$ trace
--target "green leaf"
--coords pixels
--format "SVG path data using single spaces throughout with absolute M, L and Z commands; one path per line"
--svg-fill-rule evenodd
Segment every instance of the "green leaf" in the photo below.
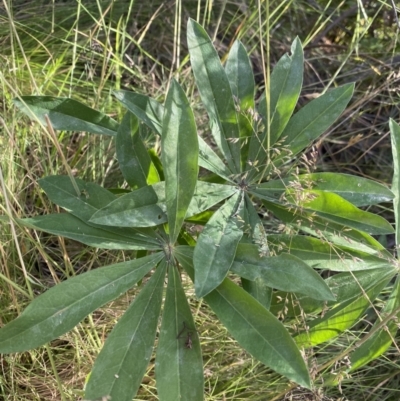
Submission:
M 265 285 L 284 291 L 291 292 L 297 292 L 305 294 L 313 298 L 321 300 L 335 300 L 334 296 L 325 282 L 316 272 L 300 259 L 292 255 L 283 253 L 276 257 L 267 257 L 259 255 L 259 247 L 255 245 L 242 243 L 238 245 L 234 261 L 230 269 L 231 271 L 248 280 L 262 279 Z
M 68 98 L 62 98 L 47 96 L 22 96 L 14 99 L 14 104 L 24 113 L 33 119 L 38 118 L 43 125 L 48 126 L 44 115 L 48 115 L 54 129 L 68 131 L 81 131 L 110 136 L 115 136 L 118 128 L 118 123 L 114 120 L 103 113 L 95 110 L 75 100 Z
M 164 260 L 156 270 L 152 277 L 143 288 L 109 335 L 103 348 L 96 360 L 86 387 L 85 394 L 86 399 L 100 399 L 105 396 L 110 396 L 112 400 L 125 401 L 131 401 L 139 388 L 151 357 L 161 307 L 166 267 Z
M 155 368 L 157 389 L 160 400 L 165 401 L 187 400 L 194 401 L 203 401 L 204 384 L 203 375 L 203 365 L 199 338 L 195 329 L 192 313 L 180 280 L 179 274 L 175 266 L 170 265 L 168 272 L 168 284 L 159 341 L 157 349 Z
M 210 123 L 213 136 L 220 150 L 223 154 L 232 172 L 236 173 L 240 173 L 240 154 L 239 131 L 237 118 L 232 93 L 228 79 L 215 49 L 204 28 L 193 20 L 189 19 L 187 30 L 187 38 L 192 68 L 199 92 L 210 119 Z
M 354 230 L 340 224 L 335 223 L 303 211 L 300 215 L 294 211 L 290 211 L 282 206 L 263 200 L 263 204 L 277 217 L 286 223 L 320 239 L 323 232 L 324 239 L 336 245 L 345 247 L 353 250 L 360 251 L 375 255 L 378 251 L 383 257 L 391 259 L 392 255 L 376 240 L 368 234 L 362 231 Z
M 301 197 L 306 200 L 296 200 L 297 195 L 291 196 L 287 196 L 289 202 L 301 208 L 314 212 L 320 217 L 330 221 L 372 234 L 390 234 L 394 232 L 393 228 L 389 222 L 380 216 L 372 213 L 361 210 L 356 207 L 338 195 L 332 193 L 315 190 L 305 190 L 301 192 Z
M 103 249 L 146 250 L 160 250 L 161 246 L 154 233 L 150 230 L 127 228 L 107 227 L 95 227 L 94 225 L 88 224 L 73 215 L 66 213 L 60 214 L 52 214 L 30 218 L 21 219 L 17 219 L 18 223 L 26 227 L 69 238 L 94 247 Z
M 297 103 L 301 90 L 303 78 L 304 61 L 302 45 L 298 37 L 293 42 L 291 48 L 292 55 L 285 54 L 278 62 L 274 68 L 270 78 L 270 124 L 267 120 L 267 106 L 265 92 L 259 104 L 258 110 L 263 119 L 265 127 L 263 135 L 259 138 L 254 134 L 251 145 L 250 159 L 253 163 L 257 161 L 260 166 L 265 160 L 265 152 L 260 153 L 260 150 L 267 148 L 267 126 L 270 125 L 270 136 L 269 145 L 271 147 L 278 141 L 292 114 Z
M 394 207 L 396 235 L 396 246 L 398 247 L 400 243 L 400 183 L 400 126 L 392 119 L 390 119 L 389 124 L 391 136 L 392 150 L 393 160 L 393 164 L 394 172 L 393 170 L 392 190 L 395 196 L 393 201 Z
M 305 387 L 310 388 L 311 384 L 307 367 L 295 343 L 281 322 L 249 294 L 228 279 L 225 280 L 213 291 L 204 298 L 224 325 L 241 346 L 258 360 L 280 374 Z M 193 280 L 194 274 L 192 263 L 192 248 L 179 246 L 174 254 Z
M 342 303 L 330 310 L 321 318 L 315 319 L 308 324 L 308 329 L 295 337 L 296 343 L 302 347 L 312 347 L 332 339 L 338 336 L 347 329 L 357 323 L 367 309 L 391 279 L 395 273 L 395 269 L 377 269 L 382 271 L 380 278 L 376 280 L 373 287 L 368 290 L 364 289 L 363 293 L 359 296 Z
M 220 177 L 224 178 L 226 181 L 233 182 L 232 175 L 231 171 L 228 168 L 219 157 L 205 141 L 198 135 L 199 149 L 199 166 L 200 166 L 214 173 Z
M 193 112 L 184 92 L 177 82 L 173 80 L 170 87 L 165 104 L 162 133 L 162 158 L 164 170 L 165 182 L 166 207 L 168 219 L 170 242 L 174 243 L 177 238 L 196 187 L 198 171 L 198 158 L 199 148 L 197 140 L 197 132 Z
M 280 180 L 273 180 L 257 185 L 252 186 L 251 190 L 268 197 L 278 199 L 289 188 L 300 187 L 304 189 L 313 189 L 326 192 L 333 192 L 356 206 L 366 206 L 384 202 L 389 202 L 394 198 L 394 194 L 390 190 L 380 183 L 361 177 L 338 173 L 315 173 L 290 177 Z
M 325 302 L 315 300 L 305 295 L 280 291 L 275 291 L 273 295 L 271 306 L 271 311 L 276 315 L 282 314 L 286 317 L 294 317 L 296 320 L 301 313 L 317 313 L 327 306 L 331 308 L 339 306 L 356 299 L 363 297 L 366 292 L 372 290 L 381 279 L 393 277 L 393 268 L 384 268 L 380 268 L 363 271 L 348 272 L 336 274 L 326 279 L 325 281 L 337 300 Z
M 157 170 L 152 162 L 150 157 L 140 135 L 139 125 L 137 117 L 127 111 L 118 129 L 116 137 L 116 151 L 120 169 L 126 181 L 131 188 L 141 187 L 153 184 L 160 180 Z
M 48 176 L 39 180 L 38 183 L 52 202 L 60 206 L 78 218 L 85 221 L 89 220 L 95 212 L 118 198 L 109 191 L 95 183 L 87 182 L 78 178 L 74 178 L 75 183 L 80 192 L 80 196 L 76 193 L 75 186 L 73 185 L 70 177 L 65 175 L 59 175 L 55 176 Z
M 254 281 L 241 278 L 242 288 L 251 295 L 267 309 L 269 310 L 271 304 L 271 300 L 273 292 L 273 289 L 265 285 L 263 280 L 257 277 Z
M 120 197 L 94 214 L 91 219 L 91 222 L 108 226 L 129 227 L 148 227 L 158 225 L 167 222 L 165 199 L 165 183 L 161 182 L 152 186 L 144 187 Z M 186 217 L 188 218 L 199 214 L 235 193 L 236 189 L 231 186 L 197 181 L 195 192 L 188 209 Z
M 354 271 L 394 266 L 395 261 L 391 258 L 381 255 L 377 251 L 375 255 L 345 247 L 340 247 L 325 240 L 323 241 L 319 239 L 303 235 L 269 235 L 268 240 L 271 251 L 278 254 L 282 252 L 287 252 L 299 258 L 313 268 L 336 271 Z
M 107 226 L 128 227 L 149 227 L 161 224 L 167 222 L 165 199 L 165 182 L 160 182 L 154 185 L 142 187 L 118 198 L 94 214 L 91 219 L 90 222 Z
M 241 42 L 237 40 L 231 47 L 225 67 L 226 74 L 234 97 L 237 109 L 239 109 L 237 116 L 239 126 L 241 153 L 242 170 L 245 170 L 250 140 L 253 133 L 253 117 L 252 113 L 255 107 L 254 103 L 255 85 L 251 62 L 245 48 Z
M 157 101 L 147 96 L 129 91 L 124 90 L 112 91 L 116 98 L 131 112 L 156 133 L 161 135 L 162 131 L 162 120 L 164 112 L 164 107 Z
M 243 208 L 243 197 L 240 192 L 233 196 L 218 210 L 214 214 L 204 228 L 198 239 L 194 254 L 194 266 L 196 273 L 195 286 L 196 296 L 200 298 L 203 297 L 218 286 L 224 279 L 232 264 L 237 246 L 243 234 L 242 230 L 238 226 L 238 216 Z
M 382 355 L 390 346 L 392 344 L 398 330 L 398 324 L 395 317 L 387 322 L 385 326 L 376 331 L 351 354 L 351 366 L 350 371 L 356 370 Z M 398 276 L 393 289 L 381 313 L 382 317 L 385 318 L 392 313 L 398 311 L 397 318 L 400 318 L 400 281 Z M 370 330 L 370 334 L 376 329 L 377 325 L 382 322 L 379 318 Z
M 24 352 L 42 345 L 56 338 L 69 331 L 89 314 L 108 302 L 118 297 L 140 280 L 161 260 L 163 254 L 157 253 L 143 258 L 99 268 L 69 279 L 53 287 L 32 301 L 19 317 L 0 329 L 0 353 Z
M 317 98 L 311 101 L 297 112 L 289 121 L 281 135 L 284 139 L 282 146 L 288 146 L 292 157 L 308 146 L 329 128 L 345 109 L 353 94 L 354 84 L 350 83 L 331 90 Z M 277 163 L 277 159 L 273 162 Z
M 155 132 L 161 135 L 162 131 L 162 121 L 164 113 L 164 106 L 155 100 L 146 96 L 128 91 L 121 90 L 113 92 L 119 101 L 126 106 L 128 110 L 132 112 L 139 120 L 143 122 L 151 129 Z M 205 141 L 200 136 L 198 137 L 199 149 L 199 165 L 211 171 L 229 181 L 231 173 L 219 157 Z

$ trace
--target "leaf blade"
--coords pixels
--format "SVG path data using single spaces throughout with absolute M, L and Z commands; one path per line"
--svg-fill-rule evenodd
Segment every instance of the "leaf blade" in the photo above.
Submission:
M 130 306 L 109 335 L 103 348 L 96 360 L 85 390 L 85 397 L 89 399 L 100 399 L 107 395 L 116 400 L 123 401 L 131 401 L 139 388 L 150 359 L 155 338 L 159 314 L 160 314 L 166 267 L 165 261 L 163 261 Z
M 199 339 L 195 329 L 192 314 L 176 267 L 170 264 L 168 274 L 168 284 L 159 341 L 157 349 L 155 373 L 156 372 L 158 396 L 164 401 L 188 400 L 199 401 L 203 400 L 203 390 L 204 386 L 203 373 L 203 366 Z
M 234 215 L 239 210 L 243 208 L 243 198 L 239 192 L 230 198 L 219 210 L 215 212 L 199 236 L 193 257 L 194 267 L 196 272 L 195 289 L 197 297 L 203 297 L 219 285 L 223 280 L 232 264 L 236 248 L 243 233 L 238 227 L 237 219 Z
M 90 313 L 110 301 L 116 298 L 129 289 L 149 272 L 162 259 L 162 254 L 158 253 L 130 261 L 104 267 L 80 275 L 67 280 L 50 289 L 32 301 L 19 317 L 0 329 L 0 352 L 4 353 L 21 352 L 38 347 L 69 331 Z
M 217 53 L 209 37 L 203 27 L 190 18 L 187 29 L 187 39 L 193 72 L 203 102 L 209 116 L 213 136 L 219 148 L 224 155 L 230 169 L 235 173 L 240 173 L 240 151 L 238 123 L 231 90 L 228 80 Z
M 23 113 L 27 114 L 30 118 L 35 119 L 35 115 L 43 125 L 48 126 L 44 115 L 48 115 L 54 129 L 58 130 L 73 131 L 81 131 L 110 136 L 115 136 L 118 128 L 118 123 L 114 120 L 103 113 L 95 110 L 75 100 L 68 98 L 60 98 L 48 96 L 22 96 L 19 98 L 15 98 L 14 103 Z
M 173 79 L 168 93 L 165 106 L 162 131 L 162 157 L 165 179 L 165 185 L 166 207 L 167 212 L 170 238 L 171 243 L 175 242 L 178 236 L 194 193 L 197 181 L 198 167 L 198 157 L 199 149 L 197 137 L 197 132 L 193 113 L 188 100 L 184 92 L 178 83 Z

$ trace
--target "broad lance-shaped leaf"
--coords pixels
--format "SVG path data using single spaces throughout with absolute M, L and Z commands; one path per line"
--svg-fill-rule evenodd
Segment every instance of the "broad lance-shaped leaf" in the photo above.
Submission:
M 326 313 L 322 318 L 315 319 L 308 324 L 308 329 L 296 336 L 295 340 L 298 345 L 304 347 L 312 347 L 339 336 L 342 332 L 356 324 L 367 309 L 391 279 L 395 273 L 395 269 L 378 269 L 382 270 L 380 278 L 375 282 L 373 287 L 367 290 L 357 297 L 340 304 Z
M 180 280 L 179 273 L 174 265 L 168 265 L 168 284 L 156 357 L 155 369 L 157 390 L 160 400 L 167 401 L 185 400 L 196 401 L 202 401 L 204 392 L 203 365 L 200 344 L 190 308 Z
M 0 329 L 0 353 L 24 352 L 42 345 L 56 338 L 69 331 L 89 314 L 108 302 L 118 297 L 140 280 L 161 260 L 163 254 L 159 253 L 134 260 L 100 268 L 69 279 L 53 287 L 32 301 L 19 317 Z
M 108 337 L 102 350 L 97 358 L 91 373 L 85 392 L 85 398 L 93 400 L 108 396 L 113 400 L 124 401 L 131 401 L 137 392 L 149 363 L 155 339 L 161 307 L 166 267 L 164 259 L 160 264 L 151 278 L 136 297 L 128 309 L 118 322 Z
M 233 272 L 246 279 L 255 281 L 258 278 L 262 279 L 265 284 L 273 288 L 289 292 L 298 292 L 308 295 L 313 298 L 321 300 L 335 300 L 334 296 L 325 282 L 316 272 L 300 259 L 292 255 L 284 253 L 275 257 L 259 257 L 259 247 L 252 244 L 239 244 L 236 252 L 235 259 L 230 269 Z
M 400 317 L 400 281 L 398 276 L 397 278 L 394 287 L 381 313 L 382 319 L 377 319 L 374 325 L 370 328 L 370 332 L 376 330 L 377 326 L 381 323 L 381 320 L 386 318 L 390 314 L 395 313 L 395 316 L 382 327 L 376 331 L 352 353 L 350 358 L 351 364 L 349 371 L 353 371 L 363 366 L 382 355 L 390 346 L 395 338 L 398 330 L 398 324 L 396 320 Z
M 353 94 L 354 84 L 350 83 L 339 87 L 329 91 L 326 93 L 311 101 L 297 112 L 289 121 L 281 135 L 285 139 L 281 146 L 287 146 L 291 157 L 292 157 L 308 146 L 328 129 L 340 115 L 346 107 Z M 279 162 L 284 162 L 284 157 L 288 154 L 283 154 L 275 160 L 273 164 L 276 168 Z
M 274 68 L 270 78 L 270 123 L 267 119 L 267 107 L 265 91 L 259 104 L 258 111 L 263 118 L 264 126 L 264 131 L 260 137 L 253 135 L 251 140 L 249 160 L 258 165 L 262 165 L 266 158 L 266 150 L 268 142 L 266 136 L 268 132 L 267 127 L 269 123 L 270 127 L 269 132 L 270 135 L 269 144 L 272 148 L 280 137 L 292 114 L 299 98 L 303 80 L 304 61 L 302 45 L 298 37 L 293 42 L 291 48 L 292 55 L 285 54 L 278 62 Z M 249 176 L 252 177 L 252 171 Z
M 158 239 L 149 235 L 145 235 L 142 230 L 148 229 L 132 229 L 113 227 L 96 227 L 92 224 L 88 224 L 69 213 L 62 213 L 60 214 L 54 214 L 32 217 L 34 218 L 17 219 L 18 223 L 29 228 L 72 239 L 96 248 L 107 249 L 142 250 L 160 250 L 162 248 Z
M 361 177 L 338 173 L 315 173 L 311 174 L 306 174 L 295 177 L 288 177 L 284 179 L 272 180 L 264 183 L 251 186 L 251 191 L 266 197 L 279 199 L 285 193 L 288 188 L 300 187 L 306 189 L 313 189 L 326 192 L 333 192 L 356 206 L 366 206 L 384 202 L 389 202 L 394 198 L 394 194 L 385 186 L 377 182 Z
M 151 130 L 160 135 L 162 134 L 162 121 L 164 113 L 164 106 L 155 100 L 147 96 L 128 91 L 121 90 L 113 92 L 117 99 L 126 106 L 129 111 L 134 114 L 137 118 L 148 126 Z M 227 168 L 219 157 L 205 141 L 200 136 L 198 137 L 199 149 L 199 165 L 229 181 L 230 181 L 231 171 Z
M 378 215 L 368 212 L 359 209 L 338 195 L 332 193 L 315 190 L 306 190 L 302 191 L 301 195 L 306 200 L 298 202 L 295 198 L 296 196 L 294 189 L 287 197 L 288 201 L 294 205 L 316 213 L 319 217 L 359 230 L 364 231 L 370 234 L 390 234 L 394 232 L 393 228 L 388 221 Z
M 148 126 L 155 132 L 161 135 L 162 131 L 162 120 L 164 112 L 164 107 L 160 103 L 153 99 L 147 96 L 129 91 L 123 90 L 119 90 L 117 91 L 113 91 L 113 93 L 118 100 L 130 111 Z
M 193 113 L 188 100 L 184 92 L 178 83 L 173 79 L 168 93 L 165 105 L 163 121 L 161 142 L 162 148 L 162 157 L 165 180 L 165 187 L 166 205 L 168 220 L 170 242 L 175 243 L 184 220 L 196 187 L 198 171 L 198 157 L 199 149 L 197 139 L 197 132 Z
M 165 182 L 160 182 L 152 186 L 144 187 L 120 197 L 94 214 L 90 221 L 101 225 L 123 227 L 149 227 L 158 225 L 167 222 L 165 199 Z M 211 207 L 235 193 L 236 189 L 232 186 L 198 181 L 185 218 L 194 216 L 207 210 Z
M 241 42 L 237 40 L 231 47 L 225 67 L 226 74 L 234 97 L 236 108 L 239 109 L 237 116 L 239 126 L 242 170 L 246 170 L 246 163 L 248 156 L 248 151 L 251 138 L 253 134 L 253 124 L 257 124 L 254 118 L 253 112 L 255 108 L 254 101 L 255 89 L 255 85 L 251 62 L 245 48 Z
M 195 289 L 197 298 L 203 297 L 218 286 L 224 279 L 232 264 L 238 243 L 243 235 L 243 231 L 238 226 L 239 222 L 238 218 L 243 210 L 243 197 L 241 192 L 233 196 L 219 209 L 214 214 L 204 228 L 198 239 L 194 252 L 193 259 L 195 271 Z
M 23 96 L 14 100 L 14 104 L 23 112 L 33 119 L 38 118 L 43 125 L 48 126 L 44 116 L 47 114 L 54 129 L 68 131 L 81 131 L 104 135 L 115 136 L 118 128 L 118 123 L 114 120 L 103 113 L 95 110 L 75 100 L 68 98 L 60 98 L 48 96 Z
M 392 258 L 386 255 L 382 255 L 378 252 L 374 255 L 362 251 L 349 248 L 342 246 L 341 247 L 319 239 L 303 235 L 268 235 L 268 242 L 269 246 L 274 253 L 278 254 L 286 252 L 299 258 L 313 268 L 336 271 L 345 271 L 343 272 L 373 269 L 385 267 L 391 267 L 395 265 L 396 261 Z
M 288 210 L 288 208 L 264 200 L 263 203 L 274 215 L 286 223 L 291 225 L 304 232 L 318 238 L 322 235 L 319 234 L 323 231 L 325 239 L 335 245 L 342 246 L 353 250 L 360 251 L 373 255 L 379 253 L 383 258 L 392 259 L 392 255 L 376 240 L 371 236 L 365 232 L 352 229 L 341 224 L 333 223 L 310 212 L 303 210 L 299 213 L 295 210 Z
M 307 388 L 311 387 L 308 369 L 295 343 L 281 322 L 249 294 L 226 278 L 217 288 L 204 298 L 227 329 L 243 348 L 258 360 L 275 371 L 293 381 Z M 195 275 L 192 264 L 193 252 L 190 247 L 178 246 L 174 254 L 193 280 Z
M 384 277 L 392 277 L 393 273 L 393 268 L 380 268 L 368 270 L 342 273 L 336 274 L 326 279 L 325 281 L 335 297 L 335 301 L 322 302 L 305 295 L 293 293 L 289 293 L 282 291 L 275 291 L 273 295 L 271 306 L 271 311 L 275 315 L 284 312 L 285 316 L 297 318 L 300 313 L 318 313 L 327 307 L 332 308 L 340 306 L 364 296 L 365 293 L 373 289 L 380 280 Z M 290 302 L 283 302 L 286 298 Z
M 131 188 L 140 187 L 153 184 L 160 181 L 158 173 L 149 155 L 141 137 L 139 123 L 137 117 L 128 111 L 124 117 L 118 129 L 116 137 L 116 151 L 119 167 L 125 179 Z
M 199 92 L 210 119 L 211 132 L 220 150 L 223 154 L 232 172 L 237 174 L 241 171 L 240 164 L 240 145 L 239 140 L 240 136 L 236 112 L 230 85 L 217 53 L 209 37 L 203 27 L 190 18 L 187 29 L 187 38 L 191 64 Z
M 400 243 L 400 125 L 390 118 L 389 127 L 390 125 L 391 141 L 392 145 L 393 165 L 394 169 L 393 173 L 392 186 L 392 190 L 395 196 L 393 201 L 394 207 L 396 235 L 396 246 L 398 247 Z

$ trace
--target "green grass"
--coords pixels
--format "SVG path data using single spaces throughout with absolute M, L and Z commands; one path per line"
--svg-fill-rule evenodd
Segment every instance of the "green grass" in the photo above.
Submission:
M 261 13 L 255 1 L 236 2 L 185 1 L 174 3 L 122 1 L 46 2 L 35 0 L 28 2 L 7 0 L 0 5 L 0 118 L 1 215 L 24 217 L 55 211 L 54 207 L 41 192 L 36 181 L 44 175 L 65 174 L 65 166 L 46 129 L 24 117 L 12 104 L 13 97 L 30 94 L 72 97 L 120 119 L 124 111 L 111 96 L 111 89 L 128 89 L 147 94 L 162 101 L 172 75 L 183 82 L 198 112 L 199 126 L 207 129 L 193 84 L 184 37 L 187 17 L 197 18 L 214 38 L 221 57 L 225 58 L 233 41 L 239 37 L 251 54 L 257 83 L 263 85 L 265 72 L 262 61 L 261 46 L 266 46 L 266 38 L 261 42 L 259 29 L 266 29 L 265 10 Z M 399 33 L 391 1 L 372 2 L 363 10 L 357 1 L 270 1 L 269 20 L 269 53 L 265 56 L 272 66 L 288 48 L 297 34 L 305 45 L 306 64 L 301 106 L 327 88 L 356 80 L 356 91 L 350 107 L 316 147 L 316 168 L 322 171 L 351 172 L 390 184 L 392 168 L 388 122 L 389 116 L 399 121 Z M 204 357 L 207 400 L 359 400 L 398 400 L 399 349 L 394 345 L 383 357 L 342 380 L 340 386 L 321 387 L 313 394 L 289 387 L 286 381 L 251 358 L 229 337 L 207 306 L 192 295 L 191 299 Z M 130 292 L 94 314 L 70 332 L 43 348 L 20 354 L 0 356 L 0 398 L 9 401 L 82 400 L 84 382 L 107 335 L 134 295 Z M 0 326 L 17 317 L 31 299 L 63 279 L 97 267 L 130 257 L 129 253 L 88 249 L 76 242 L 21 228 L 12 222 L 0 229 Z M 76 176 L 108 186 L 124 185 L 116 166 L 113 141 L 92 135 L 58 132 L 58 140 L 69 166 Z M 328 378 L 332 367 L 318 372 L 318 368 L 348 348 L 363 335 L 367 322 L 329 344 L 312 350 L 310 366 L 317 372 L 317 384 Z M 152 363 L 145 377 L 137 400 L 157 400 Z M 384 205 L 377 210 L 392 221 L 391 205 Z M 387 237 L 388 248 L 393 246 L 393 240 Z M 194 292 L 187 281 L 186 286 L 189 294 Z

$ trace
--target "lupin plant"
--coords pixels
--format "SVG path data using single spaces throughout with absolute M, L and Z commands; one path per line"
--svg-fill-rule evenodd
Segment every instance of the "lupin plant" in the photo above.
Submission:
M 373 301 L 398 272 L 393 256 L 372 236 L 394 233 L 392 226 L 382 217 L 358 208 L 398 199 L 398 170 L 395 171 L 395 194 L 379 183 L 352 175 L 314 172 L 312 162 L 305 156 L 311 146 L 339 117 L 351 99 L 354 84 L 347 84 L 328 91 L 294 113 L 302 86 L 304 58 L 300 39 L 293 40 L 291 55 L 285 54 L 276 65 L 270 77 L 270 90 L 256 103 L 254 79 L 248 54 L 239 40 L 233 44 L 224 67 L 206 31 L 193 20 L 189 20 L 187 34 L 191 65 L 200 97 L 207 113 L 214 147 L 198 134 L 194 114 L 184 90 L 175 80 L 171 82 L 164 105 L 144 95 L 123 90 L 114 91 L 115 98 L 127 108 L 121 123 L 72 99 L 43 96 L 24 96 L 14 101 L 17 107 L 52 130 L 81 131 L 115 137 L 119 167 L 130 191 L 122 195 L 70 175 L 46 177 L 38 181 L 46 196 L 67 212 L 17 220 L 22 226 L 73 239 L 96 248 L 136 251 L 132 260 L 103 267 L 73 277 L 51 288 L 33 300 L 20 316 L 0 329 L 0 353 L 21 352 L 38 347 L 68 332 L 89 314 L 116 298 L 143 280 L 137 295 L 108 337 L 95 363 L 85 390 L 87 400 L 105 399 L 128 401 L 137 393 L 151 357 L 156 337 L 155 371 L 159 400 L 204 400 L 203 366 L 199 335 L 181 280 L 183 271 L 193 280 L 196 296 L 205 300 L 238 343 L 254 357 L 288 379 L 306 388 L 312 387 L 308 365 L 301 350 L 330 340 L 356 324 Z M 394 327 L 387 331 L 380 325 L 355 352 L 351 366 L 359 367 L 383 352 Z M 281 320 L 281 299 L 297 299 L 297 306 L 283 315 L 323 312 L 297 333 L 290 333 Z M 154 152 L 151 157 L 142 137 L 142 124 L 161 137 L 161 154 L 156 163 Z M 397 281 L 384 313 L 391 316 L 399 309 Z M 285 232 L 276 234 L 265 227 L 271 215 L 281 220 Z M 398 124 L 391 122 L 395 150 L 400 133 Z M 320 269 L 336 272 L 325 280 L 319 273 Z M 202 228 L 196 237 L 189 228 L 193 223 Z

